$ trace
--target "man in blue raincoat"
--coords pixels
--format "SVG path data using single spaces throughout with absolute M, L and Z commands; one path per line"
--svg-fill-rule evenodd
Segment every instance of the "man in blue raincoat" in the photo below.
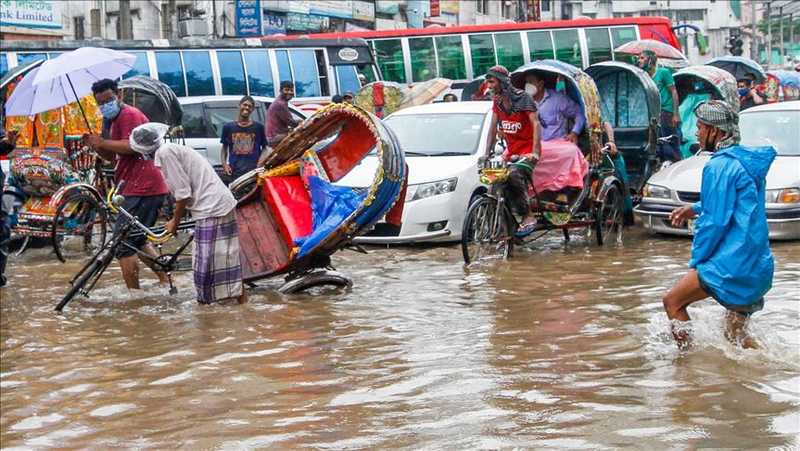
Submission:
M 772 285 L 774 264 L 768 241 L 768 229 L 765 210 L 765 178 L 776 153 L 772 147 L 745 147 L 739 145 L 738 115 L 726 102 L 714 100 L 698 105 L 695 111 L 698 122 L 697 142 L 705 149 L 716 152 L 703 168 L 700 201 L 692 205 L 679 208 L 670 213 L 673 226 L 680 226 L 684 221 L 696 218 L 689 272 L 664 296 L 663 305 L 670 320 L 689 321 L 687 306 L 710 296 L 727 309 L 726 337 L 746 347 L 755 347 L 752 340 L 745 332 L 746 320 L 753 313 L 763 308 L 763 297 Z M 673 326 L 672 331 L 680 349 L 689 345 L 689 333 Z

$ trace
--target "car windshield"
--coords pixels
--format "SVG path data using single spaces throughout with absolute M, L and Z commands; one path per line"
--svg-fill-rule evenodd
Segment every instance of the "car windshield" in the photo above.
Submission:
M 780 156 L 800 156 L 800 134 L 797 129 L 800 122 L 800 111 L 764 111 L 741 114 L 740 121 L 741 141 L 742 145 L 759 146 L 772 145 Z
M 433 156 L 442 155 L 467 155 L 475 153 L 478 146 L 485 115 L 477 113 L 444 113 L 440 114 L 418 114 L 396 115 L 387 119 L 386 123 L 396 133 L 404 153 L 413 155 L 417 154 Z

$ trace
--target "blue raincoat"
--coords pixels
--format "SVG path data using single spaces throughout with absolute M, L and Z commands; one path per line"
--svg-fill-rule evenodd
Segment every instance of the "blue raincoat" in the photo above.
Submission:
M 726 308 L 746 312 L 760 309 L 763 295 L 772 287 L 774 264 L 768 241 L 768 228 L 765 209 L 765 177 L 776 153 L 772 147 L 746 147 L 735 145 L 717 151 L 704 166 L 701 187 L 701 200 L 692 206 L 697 215 L 691 258 L 689 266 L 696 269 L 706 291 Z

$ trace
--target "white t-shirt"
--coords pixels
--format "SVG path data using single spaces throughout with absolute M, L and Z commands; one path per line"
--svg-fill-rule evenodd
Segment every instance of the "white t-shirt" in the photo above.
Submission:
M 233 195 L 220 179 L 209 162 L 192 148 L 172 143 L 165 143 L 156 152 L 154 162 L 161 172 L 171 192 L 177 201 L 185 199 L 189 199 L 187 207 L 195 220 L 208 218 L 226 216 L 236 205 L 236 201 Z

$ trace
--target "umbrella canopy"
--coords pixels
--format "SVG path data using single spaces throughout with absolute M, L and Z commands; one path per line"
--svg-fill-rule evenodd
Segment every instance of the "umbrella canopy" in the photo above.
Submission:
M 0 90 L 4 89 L 4 88 L 19 76 L 25 74 L 31 70 L 43 64 L 45 60 L 34 60 L 15 67 L 9 70 L 0 80 Z
M 40 112 L 58 108 L 77 101 L 87 126 L 91 131 L 91 126 L 78 99 L 90 93 L 92 84 L 101 79 L 116 79 L 131 69 L 136 59 L 134 55 L 103 48 L 84 47 L 60 55 L 56 58 L 47 61 L 37 68 L 28 73 L 9 98 L 6 107 L 6 116 L 30 116 Z
M 775 70 L 768 73 L 776 77 L 779 81 L 781 86 L 785 86 L 797 88 L 800 88 L 800 73 L 786 70 Z
M 668 44 L 658 41 L 650 39 L 643 39 L 628 42 L 616 48 L 615 52 L 624 54 L 635 55 L 639 55 L 645 50 L 650 50 L 654 52 L 658 58 L 663 59 L 685 60 L 686 59 L 682 52 Z
M 725 70 L 730 73 L 738 80 L 744 79 L 750 76 L 754 77 L 756 83 L 763 83 L 766 79 L 766 75 L 761 65 L 754 61 L 748 58 L 737 56 L 723 56 L 711 60 L 706 64 Z
M 442 93 L 450 88 L 452 81 L 444 78 L 435 78 L 416 85 L 407 93 L 403 102 L 400 106 L 400 108 L 426 104 L 431 102 Z
M 485 76 L 481 75 L 465 85 L 462 89 L 461 96 L 461 101 L 468 101 L 477 100 L 472 97 L 480 96 L 480 89 L 485 81 Z

